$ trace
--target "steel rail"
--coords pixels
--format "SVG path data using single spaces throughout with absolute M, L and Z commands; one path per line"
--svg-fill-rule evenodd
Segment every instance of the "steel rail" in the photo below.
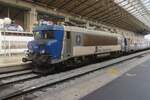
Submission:
M 32 70 L 22 70 L 24 71 L 19 71 L 10 73 L 2 74 L 0 76 L 0 80 L 8 78 L 10 78 L 23 75 L 27 74 L 31 74 L 32 72 Z

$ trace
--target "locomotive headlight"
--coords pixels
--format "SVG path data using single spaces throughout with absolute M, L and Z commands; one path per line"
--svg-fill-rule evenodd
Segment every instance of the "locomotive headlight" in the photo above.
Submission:
M 41 54 L 44 54 L 45 52 L 45 50 L 43 50 L 42 49 Z

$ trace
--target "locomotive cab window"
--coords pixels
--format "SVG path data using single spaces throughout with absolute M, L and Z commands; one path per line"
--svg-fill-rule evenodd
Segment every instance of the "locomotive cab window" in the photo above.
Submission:
M 48 31 L 44 32 L 44 37 L 42 38 L 47 39 L 54 39 L 54 32 L 52 31 Z
M 54 39 L 54 32 L 52 31 L 46 31 L 42 32 L 34 32 L 34 37 L 36 40 L 43 39 Z
M 34 35 L 35 40 L 39 40 L 41 37 L 41 36 L 40 32 L 35 32 L 33 33 Z

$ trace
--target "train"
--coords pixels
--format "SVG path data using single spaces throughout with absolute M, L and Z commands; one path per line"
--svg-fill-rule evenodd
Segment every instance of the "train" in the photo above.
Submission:
M 45 73 L 54 71 L 56 66 L 58 67 L 59 64 L 67 64 L 65 65 L 72 63 L 82 63 L 82 62 L 91 60 L 97 58 L 107 56 L 124 54 L 133 52 L 141 50 L 148 49 L 150 46 L 150 42 L 144 39 L 144 37 L 140 36 L 136 36 L 136 35 L 132 37 L 130 36 L 116 33 L 106 32 L 108 31 L 95 30 L 79 27 L 74 26 L 54 25 L 37 25 L 33 30 L 34 40 L 29 42 L 27 46 L 28 48 L 28 52 L 26 53 L 26 57 L 22 58 L 22 61 L 25 62 L 31 61 L 33 66 L 36 72 Z
M 24 54 L 25 50 L 27 50 L 27 43 L 32 40 L 34 40 L 32 32 L 25 32 L 9 31 L 2 31 L 1 29 L 0 34 L 0 55 L 5 55 L 10 56 L 16 54 L 14 55 L 18 54 L 22 54 L 20 53 Z

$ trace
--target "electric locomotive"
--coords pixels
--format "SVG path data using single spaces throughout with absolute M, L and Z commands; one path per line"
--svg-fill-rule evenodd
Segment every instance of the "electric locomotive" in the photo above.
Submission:
M 34 39 L 34 40 L 29 42 L 28 45 L 28 49 L 27 56 L 21 60 L 24 62 L 28 61 L 32 61 L 32 63 L 35 68 L 37 72 L 47 72 L 52 71 L 55 69 L 55 65 L 59 64 L 60 63 L 67 63 L 80 62 L 84 61 L 88 59 L 91 59 L 99 57 L 108 56 L 114 54 L 118 54 L 129 51 L 129 41 L 123 35 L 104 31 L 89 30 L 89 29 L 71 26 L 55 25 L 39 25 L 33 29 Z

